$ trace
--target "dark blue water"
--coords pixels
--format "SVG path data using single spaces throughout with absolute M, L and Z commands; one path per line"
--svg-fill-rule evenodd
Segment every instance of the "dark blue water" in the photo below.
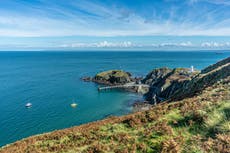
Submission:
M 173 68 L 176 67 L 190 67 L 192 64 L 196 69 L 201 69 L 226 57 L 230 56 L 230 52 L 224 52 L 224 54 L 216 54 L 213 52 L 0 52 L 0 146 L 10 143 L 22 138 L 32 135 L 73 126 L 104 118 L 109 115 L 121 115 L 129 113 L 131 110 L 129 104 L 136 99 L 141 99 L 142 96 L 131 93 L 116 91 L 98 93 L 96 84 L 83 82 L 79 79 L 83 76 L 92 76 L 96 73 L 104 70 L 115 69 L 122 69 L 130 72 L 137 76 L 142 76 L 154 68 L 166 66 Z M 33 108 L 27 109 L 23 106 L 29 101 L 33 104 Z M 78 104 L 78 108 L 71 108 L 70 105 L 75 100 Z

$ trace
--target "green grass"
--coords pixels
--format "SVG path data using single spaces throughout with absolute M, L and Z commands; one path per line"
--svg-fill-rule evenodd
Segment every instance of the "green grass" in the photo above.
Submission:
M 99 77 L 106 77 L 108 75 L 112 75 L 116 77 L 123 77 L 124 76 L 128 77 L 128 74 L 125 72 L 121 70 L 110 70 L 108 71 L 102 72 L 97 74 L 96 76 Z

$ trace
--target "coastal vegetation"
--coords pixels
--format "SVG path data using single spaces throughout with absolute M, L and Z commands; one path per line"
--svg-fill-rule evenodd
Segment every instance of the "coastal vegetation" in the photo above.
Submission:
M 109 85 L 116 85 L 128 83 L 132 81 L 131 74 L 128 72 L 127 72 L 120 70 L 111 70 L 107 71 L 101 72 L 97 74 L 93 77 L 83 77 L 82 79 L 85 81 L 91 81 L 102 84 Z
M 200 72 L 192 73 L 185 69 L 170 69 L 166 68 L 154 70 L 145 77 L 142 82 L 150 85 L 150 89 L 148 95 L 151 104 L 153 97 L 157 97 L 154 105 L 148 110 L 136 112 L 125 116 L 117 117 L 110 117 L 103 120 L 90 123 L 62 130 L 30 137 L 5 146 L 0 149 L 1 153 L 10 152 L 86 152 L 92 153 L 97 152 L 113 152 L 118 153 L 141 152 L 150 152 L 175 153 L 180 152 L 203 153 L 214 152 L 229 153 L 230 147 L 230 58 L 226 59 L 206 68 Z M 98 76 L 108 76 L 105 72 Z
M 95 76 L 95 80 L 96 80 L 100 81 L 99 80 L 107 82 L 113 84 L 123 84 L 131 81 L 131 76 L 130 78 L 131 74 L 130 73 L 122 71 L 123 70 L 111 70 L 107 71 L 99 73 Z

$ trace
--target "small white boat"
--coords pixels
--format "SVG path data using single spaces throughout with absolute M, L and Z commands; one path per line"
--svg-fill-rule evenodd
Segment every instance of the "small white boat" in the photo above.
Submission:
M 24 106 L 26 107 L 28 107 L 26 108 L 32 107 L 32 103 L 28 103 Z
M 74 108 L 77 107 L 77 103 L 72 103 L 71 106 L 72 107 Z

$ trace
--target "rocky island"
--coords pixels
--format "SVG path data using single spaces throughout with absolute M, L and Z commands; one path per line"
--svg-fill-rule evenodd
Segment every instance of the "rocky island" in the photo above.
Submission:
M 110 70 L 108 71 L 101 72 L 97 74 L 93 77 L 83 77 L 82 80 L 87 81 L 92 81 L 100 84 L 109 85 L 118 85 L 128 83 L 134 80 L 131 78 L 131 74 L 128 72 L 127 72 L 120 70 Z
M 108 86 L 109 87 L 104 87 L 98 88 L 99 90 L 104 89 L 122 89 L 127 91 L 140 93 L 144 94 L 148 92 L 149 90 L 149 86 L 141 83 L 141 78 L 136 77 L 132 77 L 131 73 L 120 70 L 109 70 L 107 71 L 101 72 L 97 74 L 93 77 L 84 77 L 81 79 L 89 83 L 89 81 L 94 82 L 99 84 Z
M 230 147 L 230 57 L 223 60 L 204 69 L 200 72 L 190 72 L 189 69 L 179 68 L 174 69 L 164 68 L 155 69 L 140 80 L 141 84 L 149 85 L 149 91 L 144 94 L 149 103 L 154 104 L 149 110 L 136 112 L 125 116 L 117 117 L 110 117 L 103 120 L 49 133 L 30 137 L 0 148 L 0 153 L 19 152 L 87 152 L 91 153 L 98 152 L 113 152 L 117 153 L 140 152 L 160 152 L 165 153 L 198 152 L 229 153 Z M 111 86 L 116 85 L 123 85 L 133 81 L 130 74 L 122 71 L 116 70 L 99 73 L 95 77 L 84 80 L 92 81 L 100 83 L 104 83 Z M 139 82 L 135 82 L 137 85 Z

